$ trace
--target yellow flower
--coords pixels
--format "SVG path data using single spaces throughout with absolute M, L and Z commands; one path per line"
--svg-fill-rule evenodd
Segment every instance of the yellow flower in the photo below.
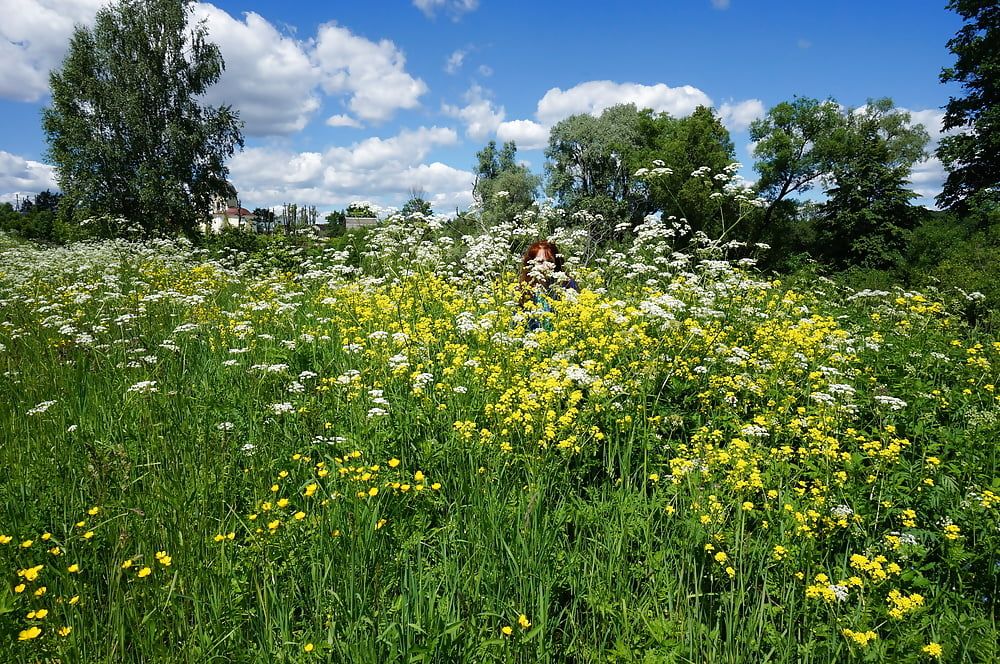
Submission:
M 78 564 L 74 563 L 67 568 L 67 572 L 72 573 L 77 573 L 81 570 Z
M 422 471 L 418 470 L 417 470 L 414 475 L 414 480 L 417 482 L 422 482 L 425 478 L 425 476 Z
M 58 546 L 54 546 L 47 551 L 53 556 L 57 556 L 61 555 L 62 551 L 61 550 Z
M 68 603 L 71 605 L 75 605 L 80 602 L 79 601 L 79 597 L 78 595 L 71 597 Z
M 933 642 L 926 645 L 922 648 L 922 652 L 927 655 L 931 657 L 939 659 L 942 655 L 943 651 L 941 645 L 935 642 Z
M 396 458 L 393 458 L 388 461 L 389 468 L 395 468 L 400 465 L 400 460 Z
M 380 529 L 387 523 L 386 519 L 379 519 L 376 524 L 375 527 L 376 530 Z
M 511 636 L 511 635 L 513 631 L 512 627 L 510 625 L 506 625 L 501 628 L 501 632 L 506 636 Z
M 283 498 L 278 500 L 276 504 L 280 508 L 284 508 L 289 504 L 289 500 L 287 498 Z
M 226 540 L 226 536 L 222 534 L 216 534 L 214 537 L 214 541 L 217 542 L 222 542 Z
M 40 597 L 46 594 L 47 590 L 47 586 L 40 586 L 39 588 L 35 590 L 34 594 L 36 597 Z
M 297 511 L 292 517 L 296 520 L 301 520 L 305 518 L 306 514 L 302 511 Z
M 164 566 L 170 566 L 172 562 L 172 557 L 168 555 L 165 555 L 158 558 L 158 561 Z
M 89 540 L 94 537 L 94 532 L 92 531 L 88 531 L 84 533 L 82 537 L 87 540 Z
M 303 494 L 307 497 L 313 496 L 318 488 L 318 485 L 314 483 L 307 485 Z
M 41 634 L 42 630 L 39 627 L 35 626 L 21 631 L 20 630 L 18 640 L 20 641 L 24 641 L 33 639 L 37 637 Z
M 56 631 L 60 636 L 65 637 L 70 634 L 72 630 L 72 626 L 63 626 Z
M 714 555 L 714 559 L 719 563 L 725 563 L 728 559 L 728 555 L 724 552 L 720 551 Z
M 378 493 L 379 491 L 377 487 L 373 486 L 367 492 L 370 497 L 375 497 Z
M 93 516 L 97 515 L 100 511 L 100 507 L 96 506 L 92 506 L 87 512 L 88 515 Z
M 280 521 L 276 519 L 268 523 L 268 526 L 269 530 L 274 531 L 280 526 Z
M 19 594 L 23 592 L 26 588 L 26 585 L 23 583 L 19 583 L 21 584 L 18 584 L 13 588 L 14 592 Z
M 441 486 L 441 484 L 437 482 L 431 484 L 431 489 L 435 491 L 440 490 Z
M 40 564 L 33 567 L 24 569 L 18 571 L 18 576 L 22 577 L 29 582 L 36 580 L 44 566 L 45 565 Z
M 659 482 L 660 478 L 659 474 L 655 473 L 651 473 L 648 477 L 649 481 L 655 483 Z
M 0 545 L 4 545 L 9 543 L 13 539 L 12 536 L 8 535 L 0 535 Z
M 51 537 L 51 533 L 46 532 L 41 535 L 40 539 L 43 541 L 47 541 L 52 538 Z
M 315 646 L 311 643 L 306 643 L 303 648 L 304 652 L 309 653 L 313 651 Z
M 21 542 L 20 547 L 23 548 L 29 548 L 33 545 L 33 540 L 28 539 Z
M 518 623 L 522 629 L 527 629 L 531 626 L 531 622 L 530 622 L 525 614 L 520 614 L 518 619 Z
M 48 614 L 48 610 L 43 608 L 36 611 L 32 611 L 28 613 L 27 618 L 41 620 L 45 618 Z
M 278 484 L 272 484 L 270 488 L 271 492 L 278 492 L 280 488 Z
M 129 569 L 133 564 L 133 560 L 129 559 L 126 560 L 121 563 L 121 567 L 123 569 Z
M 149 575 L 150 575 L 152 571 L 150 567 L 147 566 L 140 569 L 137 574 L 138 578 L 144 578 Z

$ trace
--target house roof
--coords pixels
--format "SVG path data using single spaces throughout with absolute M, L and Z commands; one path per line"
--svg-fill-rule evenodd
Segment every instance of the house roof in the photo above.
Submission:
M 219 216 L 224 215 L 228 217 L 253 217 L 252 213 L 244 208 L 240 207 L 229 207 L 224 210 L 215 211 L 214 215 Z

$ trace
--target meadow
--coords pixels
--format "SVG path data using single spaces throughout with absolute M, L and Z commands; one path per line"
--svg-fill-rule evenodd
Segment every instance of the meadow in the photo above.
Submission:
M 361 254 L 316 243 L 255 256 L 209 254 L 182 241 L 101 241 L 48 249 L 0 239 L 0 659 L 5 662 L 997 662 L 1000 571 L 1000 473 L 998 467 L 1000 341 L 990 331 L 971 326 L 960 313 L 977 294 L 854 290 L 818 276 L 781 280 L 755 271 L 750 248 L 688 239 L 682 223 L 649 218 L 612 251 L 599 250 L 554 211 L 544 211 L 472 236 L 452 232 L 447 222 L 418 216 L 388 222 L 368 234 Z M 522 311 L 514 291 L 520 250 L 539 236 L 556 239 L 581 290 L 562 293 L 550 312 Z

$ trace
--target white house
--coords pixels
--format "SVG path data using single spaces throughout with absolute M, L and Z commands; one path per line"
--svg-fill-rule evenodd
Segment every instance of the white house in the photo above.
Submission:
M 239 206 L 234 189 L 234 195 L 226 199 L 219 196 L 214 197 L 212 202 L 209 221 L 203 225 L 202 230 L 206 233 L 218 233 L 230 228 L 246 230 L 252 232 L 256 232 L 255 216 L 249 211 Z

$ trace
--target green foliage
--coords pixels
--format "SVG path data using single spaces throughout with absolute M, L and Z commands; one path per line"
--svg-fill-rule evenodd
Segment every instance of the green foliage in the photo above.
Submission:
M 937 154 L 949 172 L 938 201 L 941 206 L 966 208 L 978 206 L 996 206 L 1000 201 L 1000 8 L 992 0 L 951 0 L 947 6 L 964 18 L 965 24 L 947 44 L 956 59 L 955 64 L 942 70 L 940 78 L 943 83 L 958 82 L 964 87 L 965 96 L 950 98 L 946 108 L 943 128 L 947 130 L 959 128 L 965 131 L 941 139 Z
M 370 218 L 377 216 L 368 203 L 352 203 L 345 209 L 344 214 L 350 218 Z
M 750 139 L 754 144 L 755 169 L 760 175 L 757 185 L 759 193 L 770 203 L 765 210 L 761 225 L 766 229 L 778 211 L 778 207 L 789 195 L 806 193 L 832 170 L 832 166 L 841 153 L 845 120 L 834 100 L 820 101 L 812 98 L 796 97 L 790 102 L 782 102 L 770 109 L 765 117 L 754 121 L 750 128 Z
M 678 119 L 646 109 L 639 110 L 633 103 L 609 107 L 598 117 L 585 114 L 573 115 L 552 127 L 547 151 L 548 190 L 571 214 L 586 211 L 592 236 L 601 242 L 614 238 L 614 228 L 620 221 L 635 226 L 649 213 L 662 212 L 664 217 L 685 218 L 692 229 L 717 237 L 722 233 L 719 206 L 712 194 L 721 191 L 723 183 L 712 180 L 711 175 L 721 173 L 733 160 L 735 152 L 727 130 L 709 107 L 699 107 L 688 117 Z M 636 178 L 636 172 L 656 165 L 669 170 L 648 181 Z M 709 178 L 692 178 L 691 174 L 699 169 L 708 169 Z
M 327 223 L 327 234 L 332 237 L 341 237 L 346 231 L 346 224 L 347 216 L 345 212 L 341 211 L 334 211 L 325 216 L 325 220 Z
M 489 228 L 503 222 L 512 220 L 517 215 L 531 208 L 535 203 L 538 191 L 541 185 L 541 179 L 516 161 L 517 148 L 514 141 L 504 142 L 501 150 L 497 150 L 495 141 L 490 141 L 477 155 L 473 194 L 482 211 L 482 227 Z
M 430 203 L 420 196 L 413 196 L 405 202 L 401 209 L 401 212 L 404 216 L 412 214 L 420 214 L 426 216 L 431 216 L 434 214 Z
M 225 67 L 219 49 L 208 41 L 205 25 L 189 26 L 190 3 L 183 0 L 121 0 L 99 10 L 93 29 L 76 26 L 62 67 L 50 75 L 52 102 L 43 112 L 43 126 L 49 146 L 48 155 L 57 170 L 69 217 L 77 221 L 101 215 L 124 218 L 139 224 L 147 234 L 157 232 L 193 234 L 208 212 L 212 196 L 228 194 L 226 161 L 243 142 L 239 117 L 227 106 L 216 108 L 201 105 L 200 96 L 218 79 Z
M 915 162 L 925 156 L 923 149 L 930 137 L 922 126 L 911 127 L 909 113 L 894 111 L 891 99 L 872 100 L 862 109 L 847 112 L 839 152 L 829 166 L 832 185 L 818 221 L 818 253 L 837 267 L 857 266 L 879 268 L 888 268 L 900 262 L 906 250 L 909 232 L 919 223 L 920 211 L 908 202 L 917 195 L 907 188 L 910 170 Z

